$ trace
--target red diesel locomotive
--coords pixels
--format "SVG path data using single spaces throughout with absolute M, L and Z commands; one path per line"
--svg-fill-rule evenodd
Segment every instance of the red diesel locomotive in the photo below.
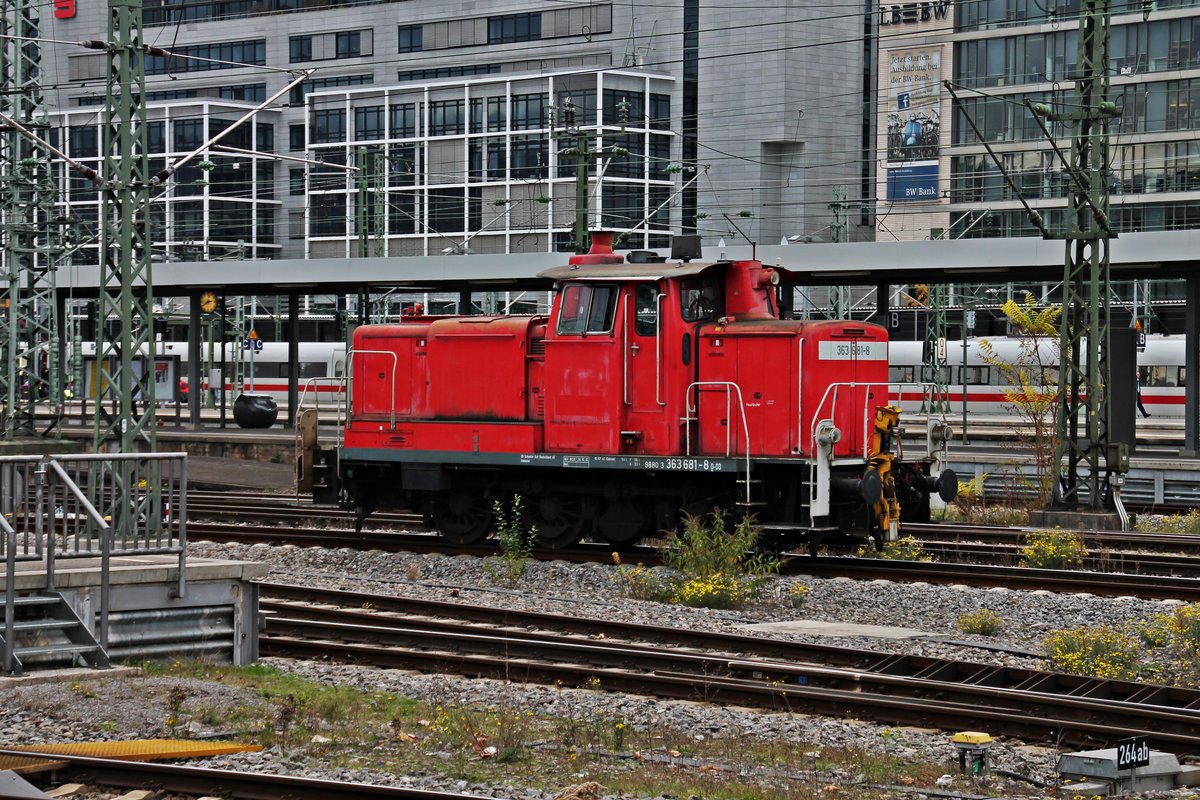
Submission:
M 587 536 L 622 545 L 677 526 L 682 511 L 704 513 L 715 508 L 754 514 L 774 545 L 894 536 L 899 520 L 928 520 L 932 490 L 948 501 L 957 485 L 952 472 L 931 475 L 931 460 L 903 463 L 897 456 L 899 410 L 888 403 L 887 333 L 881 326 L 847 321 L 797 321 L 777 318 L 773 291 L 780 274 L 754 260 L 707 263 L 627 263 L 611 250 L 611 235 L 594 234 L 592 251 L 544 274 L 559 287 L 548 316 L 413 317 L 396 324 L 365 325 L 356 329 L 348 359 L 347 417 L 338 449 L 320 449 L 311 435 L 301 459 L 301 479 L 319 500 L 337 500 L 356 509 L 360 522 L 376 508 L 413 508 L 426 514 L 443 537 L 458 544 L 482 540 L 493 530 L 493 502 L 516 494 L 541 546 L 567 548 Z

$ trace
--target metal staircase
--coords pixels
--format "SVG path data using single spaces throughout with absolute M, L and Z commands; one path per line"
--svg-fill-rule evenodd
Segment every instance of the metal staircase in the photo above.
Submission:
M 4 633 L 0 633 L 0 649 L 7 651 L 6 643 L 12 641 L 11 655 L 12 662 L 5 671 L 14 675 L 23 674 L 27 666 L 36 663 L 39 668 L 76 666 L 81 662 L 93 668 L 108 667 L 108 656 L 95 637 L 67 601 L 58 592 L 43 592 L 15 596 L 13 603 L 12 624 L 6 617 Z

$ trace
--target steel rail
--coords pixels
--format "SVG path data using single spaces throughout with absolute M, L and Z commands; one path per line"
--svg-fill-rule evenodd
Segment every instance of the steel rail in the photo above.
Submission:
M 1105 699 L 860 671 L 737 659 L 690 651 L 548 637 L 530 638 L 490 633 L 454 633 L 447 630 L 311 621 L 294 618 L 269 618 L 262 649 L 267 654 L 328 658 L 499 679 L 592 686 L 598 679 L 603 688 L 674 698 L 749 705 L 771 709 L 862 716 L 893 724 L 936 725 L 952 729 L 984 723 L 991 733 L 1080 745 L 1100 745 L 1131 736 L 1149 736 L 1156 747 L 1193 749 L 1200 709 L 1182 709 Z
M 277 800 L 282 797 L 297 800 L 357 800 L 361 798 L 395 798 L 399 800 L 480 800 L 485 796 L 379 785 L 345 783 L 330 780 L 232 771 L 209 768 L 136 762 L 117 759 L 0 750 L 0 756 L 45 759 L 50 762 L 66 762 L 66 766 L 56 769 L 57 778 L 70 777 L 84 783 L 133 788 L 156 787 L 164 791 L 259 800 Z

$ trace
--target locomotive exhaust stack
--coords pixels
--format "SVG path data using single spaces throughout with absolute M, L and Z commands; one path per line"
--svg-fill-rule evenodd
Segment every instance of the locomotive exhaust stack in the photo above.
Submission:
M 549 316 L 405 317 L 397 324 L 359 326 L 348 356 L 349 406 L 337 456 L 318 463 L 337 465 L 328 485 L 362 516 L 374 508 L 407 507 L 428 515 L 443 537 L 455 542 L 476 542 L 493 532 L 492 502 L 520 494 L 526 522 L 546 548 L 570 547 L 585 536 L 622 544 L 678 527 L 683 512 L 752 514 L 772 540 L 782 545 L 891 538 L 902 521 L 929 519 L 931 495 L 950 483 L 927 462 L 903 462 L 894 451 L 899 413 L 889 399 L 887 331 L 862 322 L 782 320 L 776 314 L 773 289 L 784 274 L 755 260 L 626 263 L 612 248 L 612 233 L 596 232 L 589 251 L 541 274 L 558 290 Z

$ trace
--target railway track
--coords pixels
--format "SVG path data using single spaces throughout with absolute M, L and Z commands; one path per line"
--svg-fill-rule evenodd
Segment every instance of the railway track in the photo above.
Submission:
M 1156 747 L 1176 751 L 1194 750 L 1200 718 L 1200 691 L 945 660 L 748 637 L 533 613 L 264 583 L 262 608 L 269 613 L 259 644 L 264 655 L 335 659 L 375 665 L 540 683 L 561 683 L 672 698 L 871 719 L 888 724 L 933 726 L 949 730 L 981 727 L 996 735 L 1075 746 L 1103 746 L 1130 736 L 1148 735 Z
M 74 780 L 86 785 L 135 789 L 153 787 L 161 792 L 260 800 L 264 798 L 290 798 L 294 800 L 359 800 L 363 798 L 393 798 L 397 800 L 481 800 L 477 795 L 341 782 L 321 779 L 292 777 L 274 774 L 252 773 L 179 765 L 143 763 L 114 759 L 66 755 L 52 755 L 0 749 L 0 756 L 38 760 L 57 765 L 54 769 L 55 783 Z
M 933 583 L 1091 593 L 1098 595 L 1200 601 L 1200 557 L 1108 550 L 1090 560 L 1087 571 L 1033 569 L 1015 566 L 1017 544 L 995 544 L 957 540 L 978 535 L 997 541 L 1017 542 L 1022 533 L 999 529 L 963 528 L 957 531 L 950 525 L 916 526 L 922 536 L 937 535 L 942 538 L 925 540 L 926 550 L 942 559 L 935 562 L 910 562 L 867 558 L 787 556 L 782 570 L 784 574 Z M 346 547 L 390 552 L 443 553 L 484 557 L 497 554 L 497 543 L 487 541 L 471 546 L 451 546 L 430 532 L 418 533 L 414 515 L 395 514 L 400 531 L 370 528 L 356 534 L 350 528 L 336 529 L 220 522 L 189 522 L 189 538 L 221 542 L 289 544 L 305 547 Z M 658 549 L 641 545 L 615 548 L 609 544 L 583 544 L 567 550 L 534 551 L 537 559 L 600 563 L 609 563 L 616 548 L 626 563 L 638 562 L 651 567 L 662 563 Z M 1144 541 L 1148 546 L 1171 547 L 1177 541 L 1194 544 L 1195 537 L 1148 536 Z M 227 504 L 222 508 L 239 521 L 248 518 L 237 504 Z M 284 515 L 292 519 L 313 520 L 313 509 L 287 509 L 307 516 Z M 336 524 L 344 512 L 329 508 L 328 524 Z M 1005 564 L 966 562 L 999 560 Z M 255 509 L 269 519 L 269 509 Z M 1093 534 L 1099 540 L 1108 534 Z

